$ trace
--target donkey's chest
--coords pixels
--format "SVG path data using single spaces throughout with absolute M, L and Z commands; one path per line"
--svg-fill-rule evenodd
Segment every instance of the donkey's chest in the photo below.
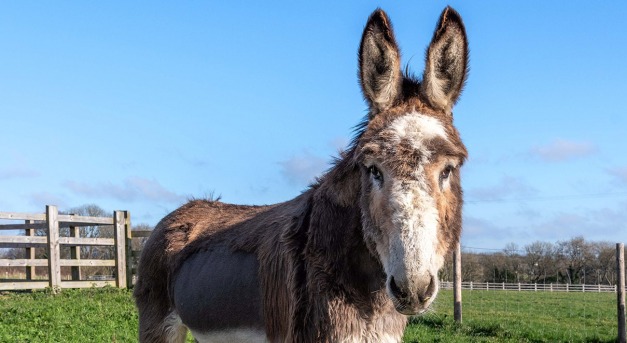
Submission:
M 331 337 L 328 341 L 335 342 L 365 342 L 369 343 L 380 342 L 388 343 L 397 342 L 401 342 L 404 331 L 407 321 L 407 317 L 396 312 L 391 305 L 387 304 L 372 311 L 364 311 L 353 306 L 341 306 L 331 307 L 330 322 L 331 329 L 329 333 Z
M 367 328 L 364 330 L 355 330 L 347 332 L 342 332 L 332 337 L 328 342 L 361 343 L 397 343 L 401 342 L 403 335 L 403 330 L 395 327 L 378 328 L 380 329 Z

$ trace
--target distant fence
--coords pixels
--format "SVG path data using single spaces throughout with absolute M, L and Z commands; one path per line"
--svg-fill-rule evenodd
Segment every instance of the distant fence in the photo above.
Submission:
M 461 289 L 466 290 L 491 290 L 514 291 L 526 291 L 561 292 L 609 292 L 614 293 L 618 290 L 616 285 L 588 284 L 559 284 L 517 283 L 471 282 L 461 282 Z M 440 285 L 442 289 L 454 289 L 454 282 L 442 281 Z
M 0 280 L 0 290 L 39 289 L 49 287 L 55 290 L 62 288 L 75 288 L 112 286 L 122 288 L 131 287 L 134 281 L 133 274 L 136 268 L 136 261 L 140 252 L 133 249 L 132 238 L 137 237 L 147 237 L 151 231 L 132 231 L 130 213 L 126 211 L 115 211 L 112 218 L 108 217 L 95 217 L 59 214 L 56 206 L 48 205 L 45 213 L 20 213 L 0 212 L 0 219 L 25 222 L 17 224 L 0 224 L 0 230 L 21 230 L 25 235 L 0 235 L 0 248 L 24 248 L 26 253 L 25 258 L 21 259 L 0 259 L 0 267 L 25 267 L 25 279 L 15 280 Z M 80 252 L 80 246 L 110 246 L 115 249 L 114 259 L 81 259 Z M 79 227 L 113 225 L 113 238 L 94 238 L 80 237 Z M 89 280 L 81 280 L 80 267 L 114 267 L 114 280 L 105 280 L 105 277 L 93 277 Z M 48 280 L 35 280 L 35 267 L 47 267 L 48 273 Z M 62 280 L 61 273 L 61 267 L 71 267 L 71 280 Z M 67 259 L 61 259 L 61 246 L 70 247 L 71 257 Z M 44 247 L 46 251 L 46 258 L 35 258 L 35 249 Z M 60 228 L 69 228 L 69 237 L 61 237 Z M 43 230 L 46 236 L 35 236 L 35 230 Z
M 617 297 L 617 342 L 622 343 L 627 343 L 625 296 L 626 291 L 625 282 L 625 268 L 624 243 L 616 243 L 616 263 L 617 285 L 605 285 L 599 284 L 595 285 L 577 284 L 539 284 L 535 283 L 531 284 L 514 283 L 466 282 L 461 282 L 461 245 L 457 243 L 453 256 L 454 273 L 453 277 L 455 281 L 451 282 L 441 282 L 441 288 L 446 289 L 452 289 L 454 292 L 454 319 L 458 322 L 462 323 L 462 295 L 461 290 L 513 291 L 526 292 L 534 291 L 553 292 L 611 292 L 616 293 Z

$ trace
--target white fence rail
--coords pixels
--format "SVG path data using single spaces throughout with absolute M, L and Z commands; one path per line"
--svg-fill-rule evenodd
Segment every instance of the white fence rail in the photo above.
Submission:
M 532 291 L 555 292 L 616 292 L 616 285 L 609 285 L 575 284 L 556 284 L 558 283 L 542 284 L 514 283 L 466 282 L 462 282 L 461 285 L 462 289 L 467 290 L 491 290 L 514 291 Z M 441 281 L 440 285 L 441 289 L 453 289 L 453 282 L 445 281 Z

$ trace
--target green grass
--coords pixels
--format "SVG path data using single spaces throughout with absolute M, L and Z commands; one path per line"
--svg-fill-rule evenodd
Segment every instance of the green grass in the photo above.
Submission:
M 109 288 L 74 290 L 67 289 L 56 295 L 51 294 L 50 291 L 35 291 L 31 293 L 7 293 L 0 295 L 0 342 L 132 342 L 137 341 L 136 334 L 138 321 L 130 291 L 107 287 Z
M 617 335 L 616 295 L 612 293 L 570 293 L 495 291 L 463 291 L 463 324 L 456 324 L 453 319 L 453 293 L 449 289 L 441 292 L 432 311 L 426 315 L 412 319 L 406 331 L 404 339 L 404 343 L 425 342 L 615 342 Z
M 432 312 L 411 320 L 404 338 L 404 343 L 425 342 L 614 342 L 616 338 L 616 295 L 612 293 L 563 293 L 535 292 L 471 291 L 463 292 L 463 322 L 460 326 L 453 321 L 452 291 L 441 291 Z M 63 290 L 58 296 L 45 291 L 0 294 L 0 342 L 137 342 L 137 315 L 130 291 L 111 288 L 99 289 Z

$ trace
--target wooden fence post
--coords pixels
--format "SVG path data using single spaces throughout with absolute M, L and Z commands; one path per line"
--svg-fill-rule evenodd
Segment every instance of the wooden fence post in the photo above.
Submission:
M 126 249 L 125 245 L 126 241 L 125 220 L 124 211 L 114 211 L 114 234 L 116 257 L 115 256 L 116 274 L 116 286 L 119 288 L 126 288 L 126 283 L 127 279 L 126 272 Z
M 131 217 L 129 211 L 124 211 L 125 225 L 125 240 L 126 256 L 125 254 L 126 262 L 126 287 L 129 288 L 133 287 L 132 281 L 133 271 L 132 273 L 133 268 L 132 247 L 132 234 Z
M 48 262 L 49 286 L 53 293 L 57 293 L 61 288 L 61 278 L 60 257 L 59 234 L 58 209 L 53 205 L 46 205 L 47 238 Z
M 462 321 L 462 294 L 461 290 L 462 286 L 461 257 L 461 244 L 458 242 L 455 249 L 453 254 L 454 274 L 454 320 L 459 323 L 463 322 Z
M 80 266 L 71 266 L 71 279 L 74 281 L 81 281 L 81 273 Z M 80 260 L 81 258 L 80 254 L 81 250 L 81 247 L 77 245 L 70 248 L 70 258 L 74 260 Z M 70 226 L 70 237 L 79 238 L 80 236 L 80 228 L 75 226 Z
M 617 274 L 618 279 L 617 286 L 617 295 L 618 329 L 618 343 L 626 343 L 626 331 L 625 300 L 625 271 L 624 248 L 624 243 L 617 243 L 616 248 Z
M 35 266 L 27 266 L 26 269 L 26 280 L 32 280 L 35 278 L 36 272 Z M 25 259 L 34 260 L 36 256 L 36 253 L 35 248 L 33 248 L 27 247 L 29 248 L 25 248 Z M 35 235 L 35 230 L 32 228 L 27 228 L 25 231 L 25 236 L 32 237 Z M 33 224 L 36 222 L 33 220 L 25 220 L 25 224 Z

